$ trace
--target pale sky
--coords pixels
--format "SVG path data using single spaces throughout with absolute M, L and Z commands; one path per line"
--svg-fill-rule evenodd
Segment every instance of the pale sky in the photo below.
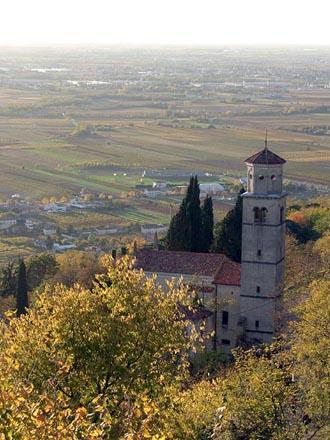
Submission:
M 264 45 L 275 44 L 330 45 L 330 0 L 0 0 L 0 45 L 61 44 L 174 44 L 213 44 L 217 45 L 234 44 L 251 44 Z

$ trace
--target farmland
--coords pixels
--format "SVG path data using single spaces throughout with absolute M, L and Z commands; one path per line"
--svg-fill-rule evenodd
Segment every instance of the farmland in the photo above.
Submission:
M 102 227 L 109 225 L 127 226 L 142 223 L 168 223 L 172 204 L 176 207 L 181 197 L 157 197 L 152 200 L 135 196 L 138 188 L 151 188 L 154 180 L 164 180 L 171 186 L 185 184 L 191 173 L 197 173 L 201 181 L 220 181 L 230 193 L 236 193 L 239 177 L 245 176 L 244 159 L 262 147 L 267 127 L 270 148 L 287 159 L 286 172 L 287 184 L 321 188 L 326 193 L 330 179 L 330 48 L 179 48 L 67 47 L 63 48 L 2 48 L 0 55 L 0 200 L 5 201 L 18 194 L 31 203 L 38 203 L 45 198 L 52 199 L 69 198 L 83 191 L 97 197 L 105 193 L 113 199 L 111 209 L 93 214 L 49 215 L 45 221 L 55 222 L 64 229 L 73 223 L 79 229 L 95 226 Z M 216 213 L 220 218 L 231 203 L 216 201 Z
M 261 50 L 245 49 L 121 49 L 116 48 L 26 49 L 12 49 L 0 52 L 0 194 L 6 196 L 14 192 L 21 192 L 30 197 L 76 191 L 83 186 L 93 191 L 111 190 L 118 193 L 134 186 L 134 179 L 114 179 L 111 172 L 117 166 L 129 168 L 138 180 L 141 168 L 171 168 L 202 172 L 244 174 L 243 158 L 262 146 L 266 126 L 268 130 L 272 149 L 288 159 L 287 176 L 296 179 L 329 184 L 330 114 L 330 50 L 278 49 Z M 320 136 L 313 134 L 313 127 L 326 127 Z M 94 167 L 87 167 L 92 163 L 104 166 L 101 173 Z

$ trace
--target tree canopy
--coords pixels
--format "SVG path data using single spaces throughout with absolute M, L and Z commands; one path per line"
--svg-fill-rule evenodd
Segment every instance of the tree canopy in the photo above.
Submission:
M 46 253 L 42 253 L 31 256 L 25 263 L 28 290 L 32 291 L 47 281 L 50 281 L 56 273 L 58 269 L 58 264 L 55 257 L 51 254 Z M 4 297 L 16 295 L 17 281 L 19 270 L 20 260 L 14 259 L 7 262 L 0 270 L 0 295 Z
M 191 251 L 191 236 L 190 227 L 186 213 L 186 203 L 185 198 L 181 204 L 177 213 L 172 217 L 167 234 L 165 241 L 166 249 L 176 251 Z
M 243 200 L 241 196 L 245 191 L 242 187 L 236 199 L 235 207 L 227 213 L 223 220 L 217 223 L 215 227 L 214 238 L 213 251 L 217 253 L 223 253 L 233 260 L 239 262 L 241 261 L 242 232 L 242 222 Z
M 22 401 L 32 412 L 34 403 L 41 418 L 53 414 L 55 404 L 53 400 L 59 393 L 61 397 L 58 410 L 63 411 L 68 407 L 68 418 L 61 422 L 69 429 L 80 412 L 82 420 L 88 419 L 91 426 L 98 427 L 104 434 L 103 438 L 122 438 L 126 435 L 147 431 L 152 418 L 153 433 L 161 430 L 161 412 L 173 403 L 169 397 L 187 375 L 187 356 L 196 340 L 194 332 L 188 329 L 189 324 L 182 310 L 182 306 L 190 307 L 190 295 L 185 287 L 169 284 L 167 294 L 151 279 L 147 279 L 142 271 L 134 270 L 130 258 L 126 257 L 115 263 L 108 258 L 106 262 L 107 273 L 100 276 L 92 291 L 78 286 L 70 289 L 60 285 L 52 289 L 48 288 L 39 296 L 33 308 L 18 319 L 12 318 L 9 325 L 2 324 L 0 340 L 1 351 L 0 376 L 7 375 L 6 387 L 14 394 L 22 391 L 28 378 L 30 388 L 27 398 L 31 403 L 25 402 L 25 393 Z M 0 433 L 6 428 L 26 432 L 22 423 L 25 418 L 17 419 L 17 415 L 11 416 L 15 402 L 7 401 L 4 395 L 0 394 Z M 50 400 L 49 413 L 45 412 L 43 398 Z
M 180 395 L 180 404 L 173 415 L 171 427 L 174 433 L 174 438 L 190 439 L 241 440 L 306 440 L 315 439 L 322 440 L 330 437 L 330 389 L 329 385 L 330 371 L 329 367 L 330 339 L 330 306 L 329 297 L 330 282 L 324 280 L 311 283 L 309 298 L 298 307 L 298 320 L 292 324 L 290 332 L 270 346 L 264 346 L 247 349 L 239 349 L 234 352 L 234 363 L 212 380 L 205 380 L 195 383 Z
M 38 287 L 43 283 L 51 279 L 56 273 L 58 269 L 58 264 L 54 255 L 46 253 L 42 253 L 31 257 L 28 262 L 27 269 L 27 277 L 29 290 L 33 290 Z
M 177 213 L 172 217 L 166 239 L 166 248 L 170 250 L 200 252 L 208 252 L 213 238 L 213 212 L 212 199 L 207 196 L 201 209 L 200 202 L 200 190 L 197 176 L 192 176 L 185 196 L 181 204 Z
M 330 438 L 330 393 L 329 380 L 330 326 L 329 234 L 324 217 L 317 217 L 321 209 L 310 205 L 309 209 L 324 230 L 320 239 L 301 244 L 290 235 L 286 241 L 286 279 L 284 293 L 284 306 L 290 313 L 279 338 L 273 345 L 239 349 L 233 352 L 233 360 L 220 364 L 210 355 L 208 367 L 197 371 L 198 357 L 193 357 L 193 349 L 201 340 L 183 311 L 195 306 L 196 295 L 183 285 L 170 283 L 166 292 L 156 283 L 155 278 L 146 278 L 143 272 L 134 269 L 134 262 L 127 256 L 116 260 L 106 257 L 99 264 L 102 274 L 95 276 L 94 258 L 86 266 L 84 258 L 74 260 L 78 265 L 69 267 L 68 285 L 55 285 L 55 276 L 43 277 L 48 263 L 40 266 L 31 279 L 50 280 L 50 285 L 34 291 L 32 306 L 17 318 L 14 310 L 6 315 L 1 309 L 0 334 L 0 438 L 18 440 L 80 439 L 129 440 L 155 439 L 210 440 L 320 440 Z M 24 272 L 24 262 L 20 260 L 20 271 L 14 268 L 15 280 L 22 280 L 23 288 L 29 275 Z M 78 278 L 73 277 L 74 267 L 82 267 Z M 62 259 L 64 274 L 67 259 Z M 52 260 L 42 258 L 40 263 Z M 0 300 L 15 299 L 11 296 Z
M 208 252 L 213 242 L 214 217 L 213 210 L 213 205 L 212 198 L 207 195 L 203 202 L 201 214 L 201 243 L 200 247 L 202 252 Z
M 26 269 L 25 263 L 23 259 L 22 259 L 19 264 L 17 279 L 16 298 L 16 309 L 18 317 L 26 313 L 29 305 L 28 298 L 28 289 Z

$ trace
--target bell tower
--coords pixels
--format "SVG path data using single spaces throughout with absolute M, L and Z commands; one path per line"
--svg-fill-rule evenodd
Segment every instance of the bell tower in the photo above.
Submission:
M 265 148 L 261 151 L 246 159 L 247 171 L 247 190 L 243 195 L 242 255 L 241 268 L 241 282 L 240 303 L 241 315 L 245 322 L 245 335 L 248 343 L 270 343 L 275 335 L 278 327 L 277 323 L 279 301 L 283 290 L 285 249 L 285 214 L 286 194 L 283 190 L 283 166 L 286 161 L 268 149 L 266 136 Z

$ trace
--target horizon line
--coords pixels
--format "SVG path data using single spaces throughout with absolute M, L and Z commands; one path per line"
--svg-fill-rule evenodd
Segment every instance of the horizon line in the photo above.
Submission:
M 310 43 L 306 42 L 296 43 L 251 43 L 197 43 L 153 43 L 147 43 L 139 42 L 141 43 L 125 42 L 79 42 L 63 42 L 31 43 L 0 43 L 0 48 L 29 48 L 62 47 L 64 46 L 69 47 L 88 47 L 92 46 L 107 47 L 135 47 L 148 48 L 171 47 L 179 47 L 222 48 L 279 48 L 288 47 L 295 48 L 293 47 L 302 48 L 330 48 L 330 43 Z

